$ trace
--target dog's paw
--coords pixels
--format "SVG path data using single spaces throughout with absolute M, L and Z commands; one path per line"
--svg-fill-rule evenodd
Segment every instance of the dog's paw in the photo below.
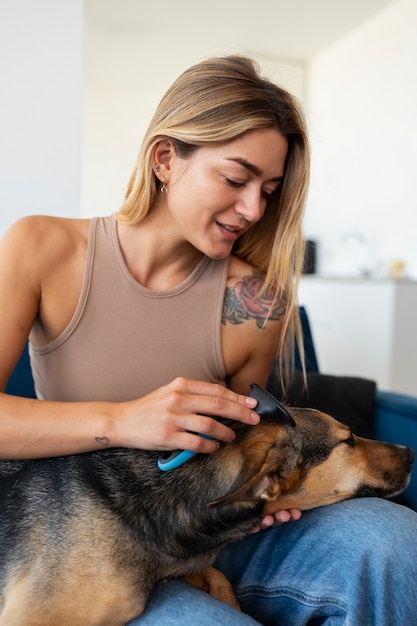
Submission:
M 194 586 L 208 593 L 215 598 L 230 605 L 237 610 L 241 610 L 238 603 L 230 583 L 224 575 L 218 570 L 212 567 L 207 567 L 207 568 L 195 574 L 184 576 L 183 579 Z

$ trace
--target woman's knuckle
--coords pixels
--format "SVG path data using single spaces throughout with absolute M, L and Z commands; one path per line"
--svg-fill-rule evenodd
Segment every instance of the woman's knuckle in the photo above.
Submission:
M 213 396 L 212 399 L 212 403 L 215 413 L 220 412 L 225 409 L 227 402 L 225 398 L 217 396 Z
M 174 416 L 173 410 L 172 412 L 169 408 L 165 408 L 167 409 L 162 410 L 159 415 L 159 427 L 162 428 L 167 429 L 171 427 L 172 429 L 172 425 Z
M 185 391 L 187 387 L 187 381 L 184 377 L 178 376 L 180 377 L 176 377 L 173 382 L 173 387 L 179 391 Z
M 225 396 L 227 392 L 227 388 L 224 386 L 218 383 L 215 383 L 215 389 L 218 395 L 223 396 Z
M 204 450 L 206 446 L 206 443 L 204 439 L 205 438 L 199 437 L 197 439 L 196 437 L 195 447 L 194 445 L 195 449 L 196 452 L 200 452 Z
M 198 419 L 198 431 L 201 432 L 206 433 L 210 433 L 212 429 L 213 420 L 209 417 L 205 416 L 199 416 Z
M 248 417 L 249 411 L 244 405 L 239 404 L 238 407 L 239 418 L 244 419 Z
M 171 390 L 167 397 L 167 407 L 170 407 L 170 409 L 180 406 L 184 395 L 182 391 L 178 389 L 175 389 Z

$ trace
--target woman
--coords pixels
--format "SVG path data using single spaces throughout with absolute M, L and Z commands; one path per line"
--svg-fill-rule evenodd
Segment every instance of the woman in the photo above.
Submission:
M 278 350 L 282 356 L 284 378 L 289 374 L 294 336 L 300 336 L 296 304 L 297 283 L 302 264 L 302 216 L 308 181 L 309 155 L 304 120 L 296 102 L 287 92 L 259 76 L 255 65 L 248 59 L 233 56 L 205 61 L 185 71 L 165 94 L 152 119 L 127 189 L 125 202 L 116 215 L 87 221 L 34 216 L 16 222 L 5 236 L 0 249 L 1 349 L 0 380 L 3 390 L 28 336 L 38 401 L 1 395 L 0 454 L 3 458 L 29 458 L 69 454 L 113 446 L 163 450 L 188 449 L 205 453 L 215 452 L 219 441 L 233 441 L 233 431 L 210 417 L 220 415 L 251 424 L 257 423 L 256 404 L 246 395 L 252 381 L 264 386 Z M 145 614 L 131 624 L 196 624 L 229 623 L 298 624 L 410 625 L 417 612 L 406 586 L 415 571 L 417 517 L 410 511 L 381 501 L 361 500 L 310 512 L 284 511 L 264 520 L 265 527 L 277 522 L 300 520 L 255 534 L 222 552 L 217 564 L 233 582 L 245 616 L 179 581 L 159 586 L 153 594 Z M 381 532 L 401 537 L 391 549 L 380 544 Z

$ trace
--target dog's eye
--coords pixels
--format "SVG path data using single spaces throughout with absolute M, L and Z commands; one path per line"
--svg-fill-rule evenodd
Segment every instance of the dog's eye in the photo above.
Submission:
M 353 447 L 355 446 L 355 439 L 353 435 L 352 435 L 347 439 L 342 442 L 348 445 L 348 446 Z

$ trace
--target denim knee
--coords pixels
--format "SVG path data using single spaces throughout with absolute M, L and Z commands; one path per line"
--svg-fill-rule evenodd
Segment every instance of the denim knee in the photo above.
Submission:
M 229 626 L 261 626 L 254 619 L 213 598 L 208 594 L 179 579 L 157 585 L 151 594 L 145 612 L 137 618 L 129 622 L 127 626 L 154 626 L 158 624 L 162 626 L 210 626 L 217 624 L 223 624 Z
M 355 626 L 408 626 L 417 620 L 417 605 L 409 582 L 417 578 L 417 514 L 407 508 L 376 498 L 348 501 L 303 513 L 302 519 L 247 537 L 241 542 L 224 550 L 218 560 L 218 565 L 231 581 L 242 606 L 264 625 L 280 624 L 300 626 L 314 620 L 323 624 L 339 624 Z

